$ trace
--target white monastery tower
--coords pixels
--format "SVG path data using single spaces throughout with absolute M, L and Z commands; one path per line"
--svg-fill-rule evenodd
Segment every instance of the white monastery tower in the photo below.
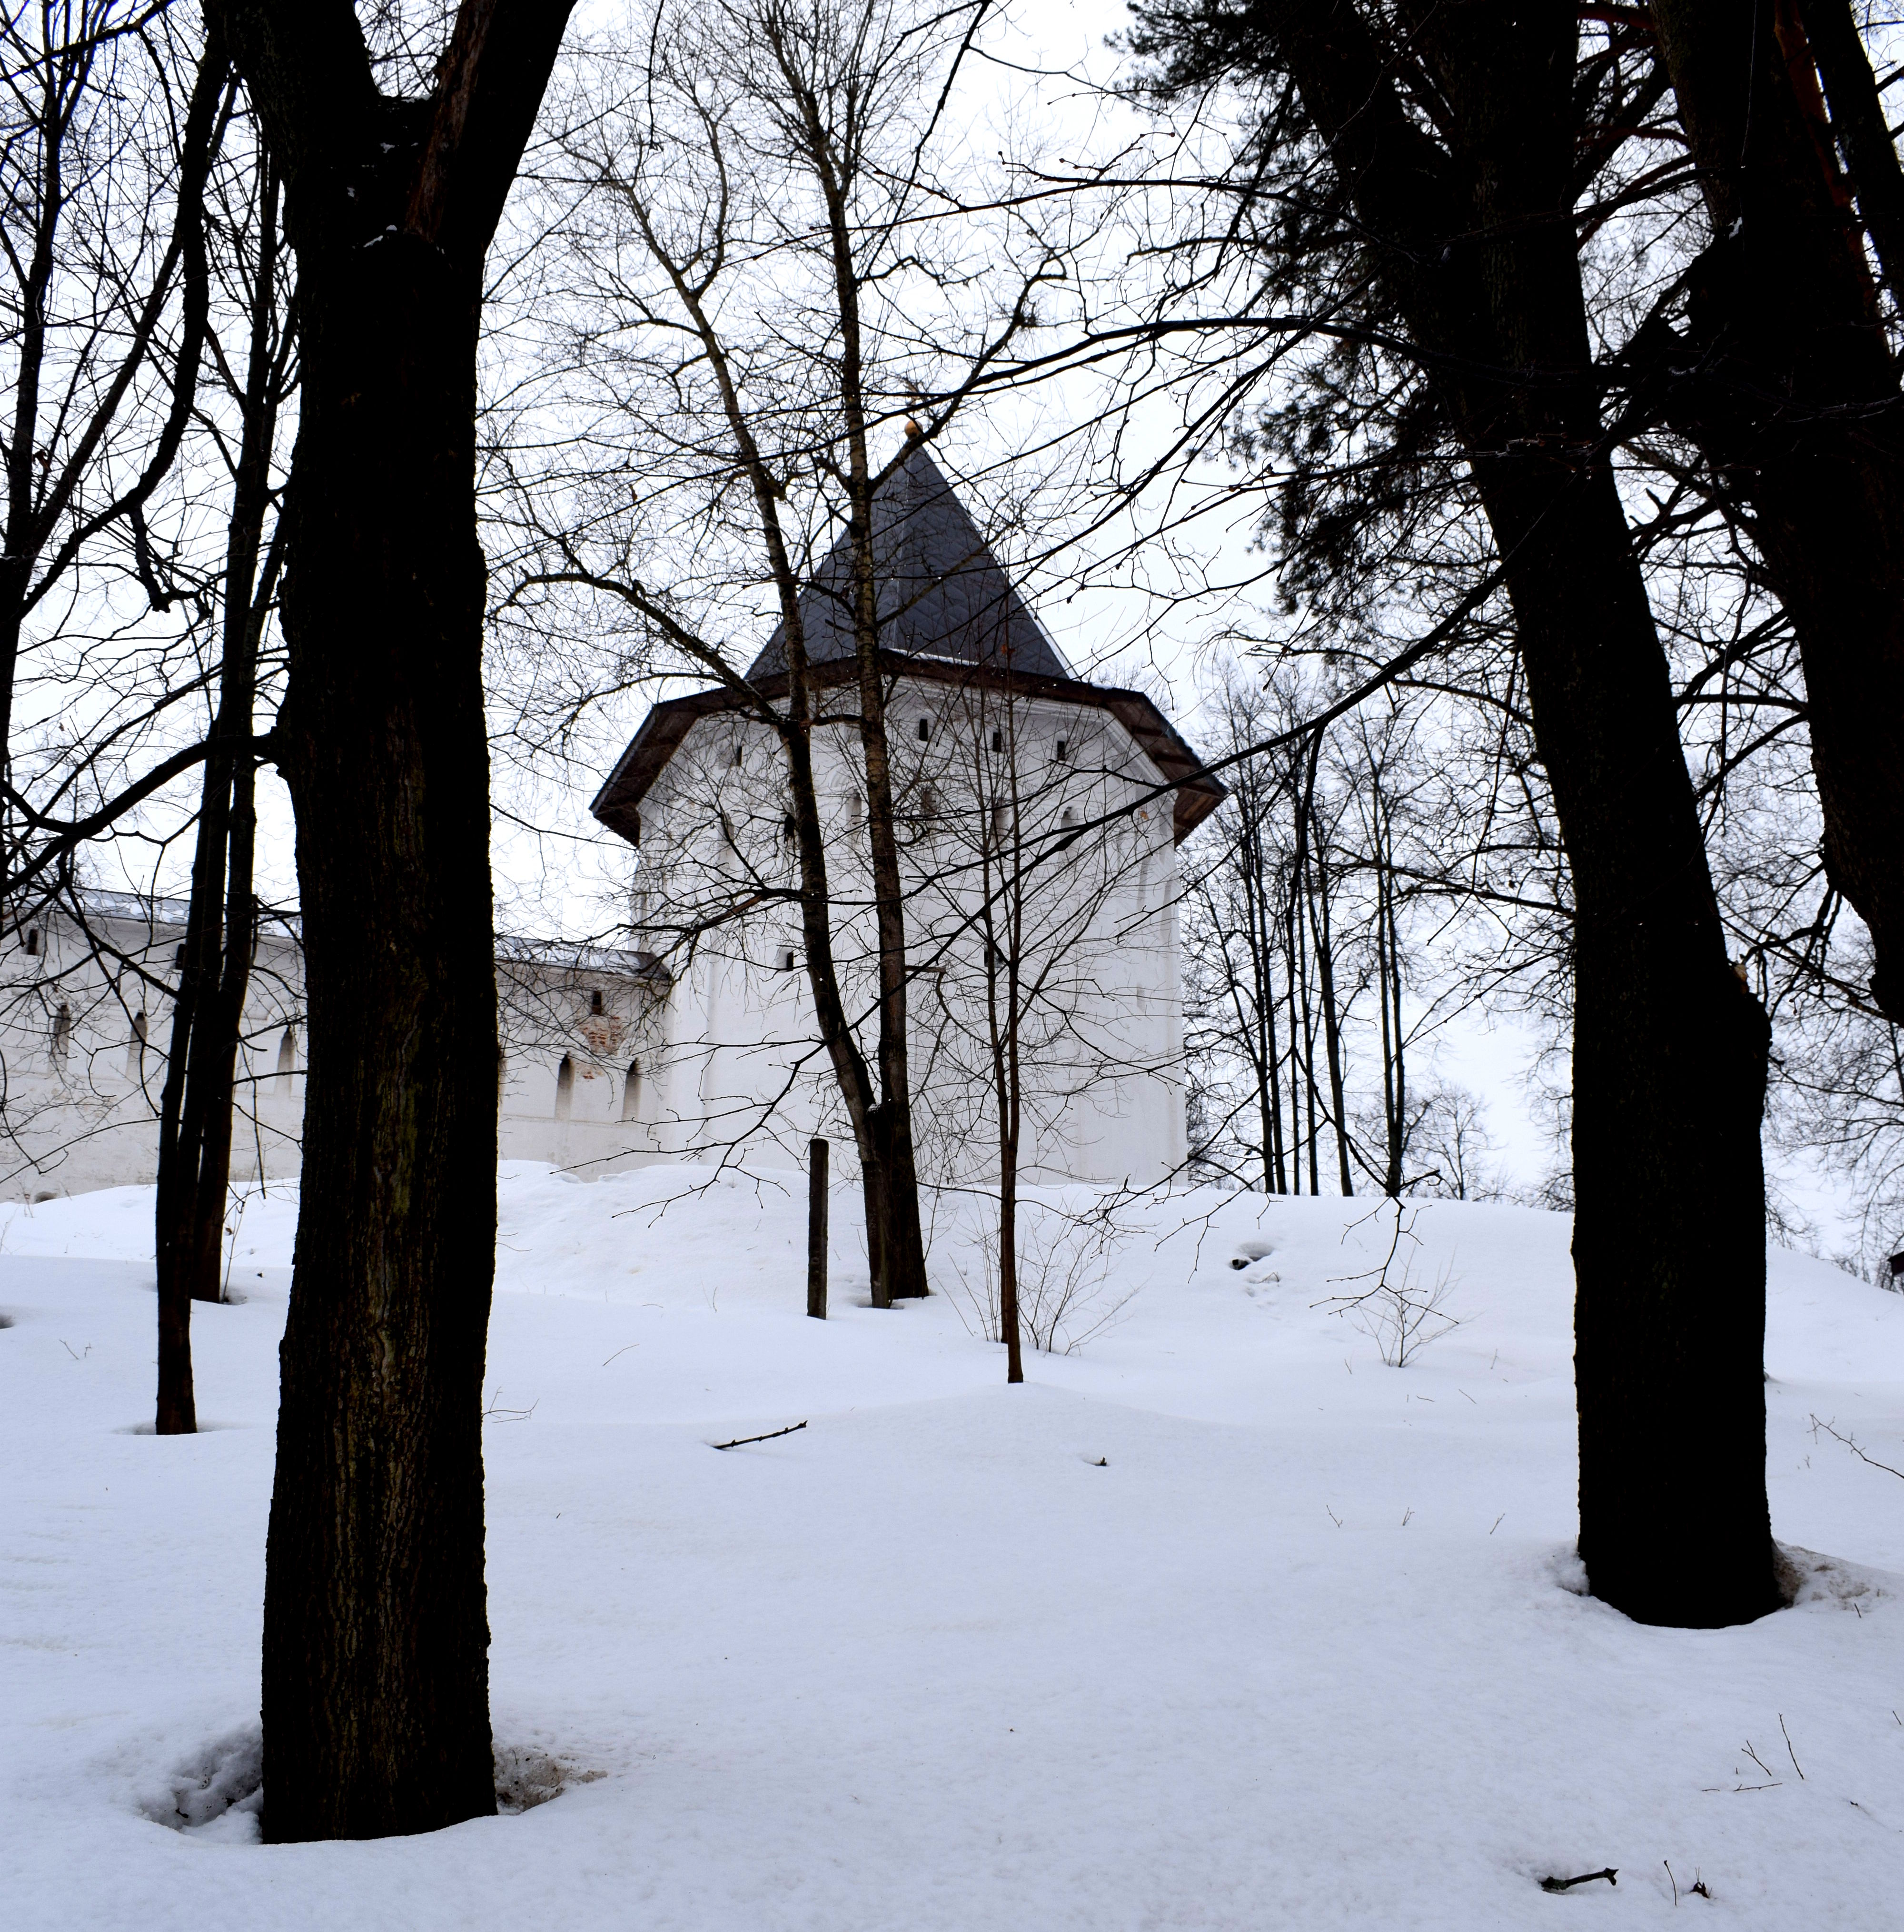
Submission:
M 1015 988 L 1024 1108 L 1021 1172 L 1027 1181 L 1158 1182 L 1186 1157 L 1176 848 L 1224 794 L 1148 697 L 1075 679 L 922 443 L 916 442 L 874 499 L 879 644 L 906 897 L 910 1050 L 920 1178 L 928 1185 L 980 1180 L 997 1164 L 993 1028 L 1000 986 Z M 851 1137 L 816 1031 L 804 967 L 784 756 L 757 700 L 784 708 L 788 678 L 778 631 L 746 673 L 757 701 L 719 686 L 655 706 L 593 801 L 597 818 L 637 848 L 629 943 L 669 981 L 634 1039 L 623 1093 L 634 1157 L 690 1159 L 733 1150 L 775 1165 L 803 1161 L 808 1136 L 824 1132 L 847 1155 Z M 844 536 L 802 593 L 802 611 L 817 712 L 814 752 L 841 982 L 871 1058 L 873 946 L 855 659 Z

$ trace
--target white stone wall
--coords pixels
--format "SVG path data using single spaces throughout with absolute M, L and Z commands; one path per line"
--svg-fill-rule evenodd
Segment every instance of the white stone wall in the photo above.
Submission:
M 899 682 L 889 716 L 907 892 L 910 1048 L 922 1179 L 951 1184 L 997 1173 L 998 1137 L 985 1022 L 985 948 L 976 914 L 1015 874 L 1025 881 L 1012 956 L 1040 990 L 1024 1010 L 1024 1178 L 1147 1184 L 1177 1169 L 1186 1155 L 1173 801 L 1159 773 L 1110 712 L 918 679 Z M 734 1152 L 775 1165 L 803 1165 L 813 1133 L 833 1139 L 836 1166 L 850 1170 L 852 1137 L 812 1019 L 778 742 L 761 725 L 718 715 L 695 724 L 644 802 L 630 938 L 666 969 L 644 974 L 629 952 L 504 946 L 497 973 L 505 1054 L 498 1094 L 502 1157 L 547 1160 L 585 1174 Z M 151 1181 L 183 908 L 101 899 L 86 926 L 58 916 L 0 944 L 0 1192 L 13 1198 Z M 235 1179 L 296 1174 L 304 1084 L 301 966 L 295 934 L 268 929 L 260 938 L 246 1010 L 232 1155 Z M 875 974 L 862 770 L 856 727 L 820 729 L 814 745 L 835 903 L 835 965 L 865 1052 L 873 1054 Z M 1069 834 L 1064 852 L 1028 862 Z
M 101 897 L 83 922 L 56 914 L 0 943 L 0 1196 L 28 1199 L 152 1181 L 183 907 L 161 902 L 156 917 L 132 901 Z M 658 1158 L 653 1136 L 622 1119 L 628 1074 L 654 1036 L 661 993 L 617 954 L 514 947 L 496 962 L 505 1055 L 499 1096 L 502 1156 L 547 1161 L 586 1172 L 610 1171 Z M 301 955 L 293 932 L 268 928 L 260 935 L 247 995 L 239 1060 L 232 1150 L 234 1180 L 289 1179 L 298 1172 L 305 1068 Z
M 56 913 L 5 938 L 0 957 L 0 1196 L 28 1199 L 152 1180 L 156 1166 L 158 1118 L 183 923 L 147 916 L 133 901 L 102 898 L 84 925 Z M 279 1178 L 296 1172 L 304 1068 L 301 964 L 294 935 L 267 928 L 259 937 L 244 1012 L 232 1154 L 235 1178 Z
M 998 1143 L 984 1016 L 985 950 L 976 914 L 1010 875 L 1027 881 L 1012 952 L 1041 992 L 1024 1011 L 1026 1116 L 1021 1168 L 1027 1179 L 1152 1182 L 1176 1168 L 1185 1154 L 1172 795 L 1166 790 L 1126 813 L 1159 784 L 1159 774 L 1116 718 L 1100 707 L 1001 699 L 994 690 L 901 680 L 889 699 L 889 720 L 907 897 L 910 1038 L 922 1178 L 952 1182 L 996 1172 Z M 632 899 L 635 944 L 664 957 L 674 974 L 643 1118 L 669 1154 L 709 1154 L 739 1143 L 755 1156 L 801 1161 L 810 1134 L 826 1132 L 850 1159 L 850 1134 L 814 1027 L 801 940 L 781 752 L 762 724 L 718 715 L 694 725 L 643 803 L 643 842 Z M 875 962 L 862 770 L 856 727 L 816 731 L 814 757 L 835 906 L 835 965 L 865 1052 L 872 1054 Z M 1024 867 L 1069 831 L 1067 850 Z

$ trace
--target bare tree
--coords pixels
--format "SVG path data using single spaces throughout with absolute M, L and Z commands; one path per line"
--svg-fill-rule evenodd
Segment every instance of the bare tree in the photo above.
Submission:
M 1586 68 L 1573 14 L 1470 7 L 1416 29 L 1374 8 L 1303 4 L 1266 13 L 1199 0 L 1142 9 L 1138 46 L 1158 58 L 1160 91 L 1186 104 L 1227 78 L 1248 94 L 1237 169 L 1225 184 L 1226 235 L 1247 235 L 1253 310 L 1275 341 L 1270 367 L 1307 337 L 1315 387 L 1281 426 L 1309 452 L 1291 514 L 1363 502 L 1310 550 L 1318 577 L 1442 506 L 1441 527 L 1471 532 L 1488 563 L 1462 599 L 1473 610 L 1495 583 L 1511 611 L 1534 733 L 1564 838 L 1573 896 L 1577 1366 L 1582 1423 L 1581 1551 L 1596 1592 L 1641 1618 L 1699 1624 L 1747 1620 L 1779 1604 L 1764 1478 L 1762 1156 L 1759 1144 L 1769 1030 L 1763 1010 L 1732 972 L 1664 651 L 1612 459 L 1624 424 L 1606 414 L 1582 274 L 1577 207 L 1623 151 L 1633 100 L 1618 60 Z M 1381 414 L 1318 400 L 1332 380 L 1339 398 L 1372 371 Z M 1680 1526 L 1694 1515 L 1709 1527 L 1705 1561 L 1683 1561 Z M 1243 374 L 1233 361 L 1216 380 L 1231 398 Z M 1224 256 L 1228 242 L 1192 248 L 1199 264 Z M 1681 1362 L 1701 1362 L 1693 1407 Z
M 974 670 L 948 705 L 947 754 L 935 769 L 930 858 L 911 894 L 920 930 L 915 950 L 931 989 L 940 1054 L 959 1076 L 934 1088 L 943 1183 L 968 1190 L 996 1183 L 998 1328 L 1007 1352 L 1007 1382 L 1022 1382 L 1021 1182 L 1063 1148 L 1069 1161 L 1117 1160 L 1113 1149 L 1093 1149 L 1129 1117 L 1174 1117 L 1181 1106 L 1181 1034 L 1171 1022 L 1178 978 L 1171 812 L 1156 794 L 1156 774 L 1110 710 L 1081 706 L 1014 675 L 1008 662 L 986 674 Z M 1048 1347 L 1063 1311 L 1038 1298 L 1035 1336 Z M 1106 1172 L 1105 1178 L 1147 1183 L 1161 1177 Z M 967 1104 L 949 1108 L 938 1096 L 958 1090 Z M 1049 1236 L 1031 1248 L 1045 1262 L 1054 1253 Z
M 253 742 L 261 645 L 283 554 L 274 535 L 280 421 L 292 381 L 292 295 L 280 272 L 279 181 L 268 157 L 255 153 L 248 167 L 220 178 L 211 225 L 234 339 L 228 352 L 215 322 L 208 331 L 214 362 L 235 415 L 235 447 L 218 436 L 214 446 L 230 469 L 223 566 L 214 602 L 218 629 L 218 692 L 199 799 L 187 923 L 178 973 L 160 1112 L 155 1214 L 160 1346 L 157 1426 L 160 1433 L 190 1432 L 196 1425 L 189 1351 L 189 1302 L 220 1298 L 220 1263 L 230 1174 L 235 1072 L 259 913 L 253 890 L 256 751 Z
M 533 126 L 568 19 L 566 0 L 465 0 L 415 69 L 395 53 L 379 68 L 346 0 L 207 0 L 246 84 L 284 190 L 286 232 L 296 256 L 301 387 L 298 442 L 289 487 L 281 616 L 289 664 L 275 748 L 294 806 L 310 1028 L 301 1191 L 266 1568 L 262 1702 L 268 1838 L 278 1841 L 424 1831 L 494 1810 L 482 1538 L 481 1382 L 493 1255 L 498 1051 L 481 664 L 485 575 L 475 506 L 476 369 L 486 252 Z
M 1033 321 L 1033 292 L 1062 267 L 1027 213 L 980 226 L 935 160 L 949 140 L 944 109 L 989 0 L 937 14 L 880 0 L 734 0 L 691 16 L 656 11 L 637 50 L 601 56 L 606 81 L 578 110 L 569 150 L 587 188 L 569 220 L 578 283 L 555 296 L 558 312 L 584 316 L 555 346 L 562 407 L 593 419 L 601 468 L 536 479 L 520 499 L 533 557 L 524 586 L 589 592 L 631 632 L 617 683 L 686 674 L 714 680 L 736 710 L 778 746 L 787 784 L 787 874 L 772 893 L 799 917 L 799 948 L 824 1052 L 860 1161 L 875 1302 L 925 1292 L 909 1031 L 910 988 L 901 820 L 886 710 L 896 637 L 928 586 L 904 586 L 907 465 L 947 431 L 983 374 Z M 837 953 L 835 890 L 815 751 L 838 728 L 856 735 L 872 945 L 870 1040 L 847 988 L 853 967 Z M 772 628 L 765 652 L 736 654 L 729 638 Z M 631 494 L 622 476 L 631 448 L 649 480 Z M 904 424 L 900 447 L 887 456 L 875 445 Z
M 56 609 L 103 544 L 115 544 L 120 566 L 152 576 L 143 512 L 175 461 L 192 414 L 210 298 L 202 212 L 207 177 L 232 107 L 228 59 L 215 34 L 194 56 L 168 8 L 146 0 L 82 0 L 81 4 L 18 8 L 1 25 L 0 230 L 6 257 L 0 284 L 0 339 L 7 355 L 9 407 L 0 438 L 5 473 L 4 544 L 0 550 L 0 760 L 10 758 L 17 692 L 29 621 Z M 19 892 L 22 843 L 55 827 L 25 796 L 10 764 L 2 772 L 12 836 L 0 840 L 10 885 Z

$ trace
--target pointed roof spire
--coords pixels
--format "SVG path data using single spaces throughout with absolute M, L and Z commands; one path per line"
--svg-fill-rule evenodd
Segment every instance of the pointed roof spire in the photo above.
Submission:
M 1029 674 L 1068 678 L 1070 668 L 1018 591 L 914 430 L 904 458 L 874 495 L 873 538 L 880 644 L 883 649 L 922 656 L 1011 666 Z M 800 607 L 809 662 L 817 664 L 853 656 L 849 540 L 844 532 L 800 595 Z M 747 672 L 751 681 L 785 671 L 782 626 Z

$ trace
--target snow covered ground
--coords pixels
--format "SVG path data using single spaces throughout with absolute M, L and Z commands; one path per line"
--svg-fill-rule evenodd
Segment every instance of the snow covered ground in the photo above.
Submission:
M 153 1438 L 150 1193 L 127 1189 L 0 1214 L 0 1921 L 8 1928 L 597 1927 L 843 1932 L 1016 1928 L 1632 1926 L 1688 1912 L 1739 1926 L 1888 1926 L 1904 1911 L 1904 1484 L 1810 1427 L 1814 1414 L 1904 1469 L 1904 1303 L 1802 1256 L 1774 1255 L 1768 1355 L 1772 1508 L 1782 1540 L 1816 1552 L 1800 1606 L 1743 1630 L 1695 1634 L 1641 1628 L 1575 1591 L 1567 1226 L 1559 1217 L 1503 1207 L 1423 1205 L 1417 1280 L 1447 1279 L 1456 1328 L 1400 1370 L 1319 1302 L 1387 1246 L 1380 1220 L 1344 1235 L 1360 1203 L 1184 1197 L 1135 1210 L 1096 1311 L 1131 1298 L 1076 1355 L 1034 1355 L 1018 1390 L 953 1294 L 889 1312 L 868 1308 L 848 1194 L 836 1196 L 834 1319 L 804 1318 L 804 1184 L 771 1174 L 666 1199 L 706 1175 L 658 1168 L 588 1184 L 521 1166 L 505 1170 L 487 1437 L 493 1708 L 498 1744 L 517 1782 L 568 1780 L 553 1802 L 422 1839 L 262 1847 L 248 1810 L 211 1815 L 254 1751 L 263 1540 L 292 1204 L 250 1202 L 233 1246 L 233 1304 L 196 1314 L 199 1437 Z M 1537 1882 L 1611 1867 L 1620 1876 L 1550 1898 Z M 804 1431 L 724 1454 L 709 1444 L 805 1420 Z

